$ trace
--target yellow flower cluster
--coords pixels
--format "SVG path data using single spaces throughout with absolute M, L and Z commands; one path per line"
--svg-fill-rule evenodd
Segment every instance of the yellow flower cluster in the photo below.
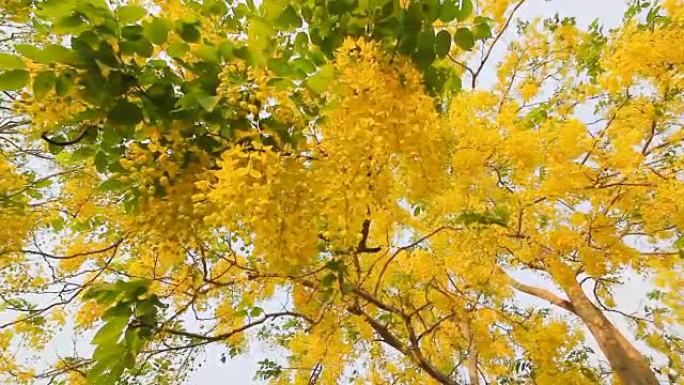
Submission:
M 18 22 L 24 21 L 29 15 L 30 8 L 25 0 L 0 0 L 0 10 L 3 14 L 8 16 L 10 20 Z
M 337 324 L 335 317 L 326 317 L 319 326 L 309 333 L 301 333 L 296 335 L 289 341 L 288 346 L 293 355 L 292 364 L 298 367 L 314 369 L 317 365 L 322 368 L 320 379 L 321 383 L 328 384 L 334 384 L 342 377 L 347 366 L 352 364 L 355 357 L 353 349 L 354 341 L 345 337 L 345 325 Z M 296 371 L 291 385 L 307 385 L 311 376 L 311 371 Z
M 267 263 L 276 267 L 301 266 L 316 255 L 318 241 L 316 215 L 319 206 L 313 199 L 312 181 L 308 171 L 297 158 L 281 155 L 267 146 L 253 143 L 251 147 L 236 147 L 224 152 L 219 163 L 220 170 L 213 173 L 218 182 L 210 186 L 204 181 L 197 182 L 198 187 L 207 193 L 195 195 L 196 207 L 203 208 L 207 199 L 216 209 L 204 219 L 206 223 L 218 227 L 224 227 L 233 232 L 237 232 L 245 243 L 250 245 L 254 242 L 254 255 L 268 256 Z
M 287 126 L 289 132 L 300 132 L 304 127 L 304 120 L 287 91 L 268 84 L 273 75 L 269 71 L 248 66 L 243 60 L 238 60 L 226 65 L 220 75 L 221 82 L 217 91 L 217 95 L 228 103 L 234 118 L 246 118 L 252 121 L 267 117 L 275 118 L 279 124 Z M 279 142 L 280 137 L 277 131 L 266 123 L 262 122 L 258 125 L 257 130 L 245 130 L 232 133 L 237 139 L 247 136 L 253 136 L 258 133 L 265 134 Z
M 32 211 L 28 206 L 28 201 L 24 193 L 28 185 L 28 181 L 21 175 L 17 171 L 15 166 L 4 158 L 5 154 L 0 150 L 0 267 L 5 268 L 15 261 L 15 259 L 20 257 L 17 251 L 21 250 L 24 243 L 29 233 L 37 224 L 35 223 L 36 217 Z
M 563 384 L 582 385 L 594 384 L 590 377 L 582 375 L 582 369 L 586 369 L 579 365 L 573 365 L 568 362 L 563 362 L 561 357 L 566 356 L 582 340 L 582 334 L 575 330 L 571 330 L 565 322 L 557 320 L 544 321 L 541 317 L 536 317 L 533 321 L 534 326 L 527 329 L 519 328 L 514 329 L 514 336 L 524 349 L 526 354 L 534 368 L 533 374 L 535 383 L 540 384 L 554 384 L 561 380 Z
M 497 24 L 503 24 L 505 20 L 506 13 L 510 6 L 512 0 L 487 0 L 481 2 L 482 9 L 484 13 L 491 15 L 494 20 Z
M 669 89 L 684 87 L 684 76 L 682 76 L 684 65 L 684 53 L 678 49 L 673 49 L 684 37 L 684 14 L 681 3 L 676 1 L 670 1 L 663 5 L 669 12 L 670 21 L 666 23 L 659 23 L 653 28 L 641 28 L 634 19 L 620 31 L 613 48 L 603 61 L 603 65 L 608 71 L 602 78 L 603 85 L 613 93 L 624 87 L 629 87 L 641 79 L 649 81 L 661 92 L 665 92 Z
M 34 96 L 29 94 L 23 94 L 21 99 L 15 103 L 14 109 L 17 113 L 24 114 L 32 122 L 28 127 L 27 134 L 34 139 L 38 138 L 43 134 L 49 133 L 54 129 L 57 124 L 67 122 L 71 120 L 78 114 L 86 110 L 89 106 L 82 99 L 73 95 L 57 95 L 54 91 L 50 91 L 47 95 L 43 96 L 40 100 L 36 100 Z
M 224 153 L 215 176 L 218 182 L 214 184 L 199 182 L 200 187 L 208 188 L 206 196 L 218 209 L 206 221 L 216 226 L 226 226 L 232 231 L 239 229 L 246 243 L 254 243 L 256 255 L 270 256 L 266 260 L 272 264 L 288 261 L 292 264 L 309 261 L 318 254 L 318 245 L 322 238 L 336 249 L 347 250 L 358 243 L 363 220 L 369 211 L 401 210 L 397 202 L 404 197 L 418 199 L 436 186 L 445 166 L 445 150 L 442 132 L 431 100 L 423 94 L 418 74 L 404 58 L 391 64 L 373 43 L 348 40 L 341 48 L 334 68 L 340 73 L 336 90 L 341 96 L 332 102 L 336 107 L 331 109 L 326 122 L 310 141 L 312 155 L 282 156 L 271 148 L 254 143 L 245 147 L 236 147 Z M 242 70 L 238 64 L 229 71 Z M 205 195 L 198 195 L 195 199 L 201 202 Z M 414 164 L 422 164 L 420 169 L 415 169 Z

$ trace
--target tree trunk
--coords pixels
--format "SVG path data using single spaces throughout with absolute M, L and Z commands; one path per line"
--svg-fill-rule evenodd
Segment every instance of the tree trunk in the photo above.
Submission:
M 596 340 L 607 359 L 623 385 L 658 385 L 658 381 L 645 357 L 629 342 L 604 314 L 602 310 L 596 307 L 585 294 L 579 283 L 575 282 L 565 290 L 573 306 L 574 313 L 582 319 Z
M 480 384 L 478 372 L 478 357 L 479 353 L 470 328 L 470 319 L 464 319 L 459 322 L 461 331 L 464 337 L 468 342 L 468 347 L 467 368 L 469 380 L 469 385 L 478 385 Z

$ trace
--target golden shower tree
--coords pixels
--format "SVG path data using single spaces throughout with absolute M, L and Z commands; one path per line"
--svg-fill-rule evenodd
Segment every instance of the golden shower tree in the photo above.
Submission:
M 258 339 L 274 346 L 271 357 L 262 361 L 255 378 L 274 384 L 617 384 L 628 385 L 683 384 L 684 193 L 684 49 L 684 1 L 632 2 L 620 28 L 605 32 L 598 21 L 584 30 L 565 17 L 525 22 L 515 19 L 524 0 L 320 0 L 241 2 L 218 0 L 1 0 L 0 109 L 0 380 L 10 384 L 182 384 L 200 349 L 218 344 L 228 356 L 243 354 Z M 614 296 L 636 276 L 645 282 L 643 297 L 626 306 Z M 52 358 L 57 332 L 74 340 L 73 353 Z

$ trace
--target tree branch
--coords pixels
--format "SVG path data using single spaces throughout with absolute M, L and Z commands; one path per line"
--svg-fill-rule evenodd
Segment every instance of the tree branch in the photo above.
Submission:
M 574 305 L 568 300 L 564 299 L 553 293 L 547 290 L 527 285 L 516 280 L 502 270 L 500 270 L 504 273 L 512 287 L 519 291 L 547 301 L 576 315 L 576 311 Z
M 520 0 L 513 9 L 503 26 L 499 32 L 494 39 L 494 40 L 487 50 L 478 67 L 474 72 L 472 79 L 471 85 L 472 89 L 475 89 L 478 78 L 483 68 L 490 56 L 492 52 L 494 47 L 508 28 L 513 18 L 517 11 L 523 4 L 526 0 Z

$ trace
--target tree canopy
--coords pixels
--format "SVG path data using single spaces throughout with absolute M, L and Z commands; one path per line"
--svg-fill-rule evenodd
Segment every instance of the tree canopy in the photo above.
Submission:
M 0 0 L 0 382 L 8 384 L 100 385 L 181 384 L 198 362 L 196 353 L 210 345 L 221 346 L 224 362 L 265 341 L 274 350 L 253 376 L 269 384 L 605 384 L 642 385 L 684 384 L 684 129 L 684 0 L 631 1 L 620 26 L 606 31 L 599 20 L 584 28 L 563 14 L 546 20 L 518 20 L 516 14 L 526 0 L 120 0 Z M 633 280 L 639 277 L 649 289 L 627 307 L 615 295 Z M 55 355 L 55 341 L 65 336 L 75 347 Z

